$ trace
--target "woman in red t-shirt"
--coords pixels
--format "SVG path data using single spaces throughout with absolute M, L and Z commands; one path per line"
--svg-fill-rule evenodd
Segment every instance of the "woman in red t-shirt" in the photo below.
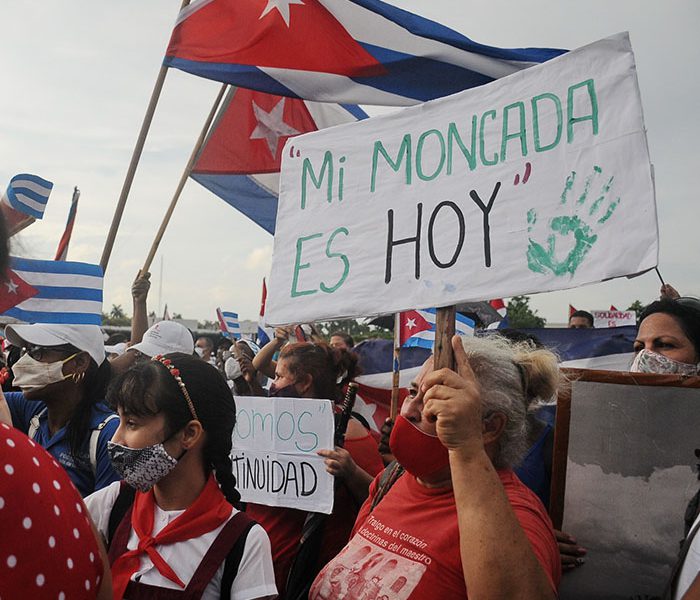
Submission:
M 348 424 L 344 447 L 318 451 L 325 459 L 327 471 L 337 477 L 340 484 L 336 486 L 333 512 L 325 522 L 321 544 L 315 564 L 303 564 L 303 573 L 312 581 L 315 575 L 347 542 L 359 509 L 368 494 L 369 486 L 374 476 L 382 470 L 383 464 L 374 439 L 358 420 L 351 419 Z M 284 346 L 275 367 L 275 379 L 270 391 L 272 396 L 329 399 L 336 403 L 342 399 L 342 386 L 358 374 L 357 357 L 352 353 L 335 349 L 324 343 L 301 342 Z M 296 509 L 265 506 L 250 503 L 247 509 L 248 514 L 265 527 L 271 542 L 277 587 L 281 598 L 285 597 L 286 584 L 290 569 L 298 550 L 303 527 L 308 513 Z

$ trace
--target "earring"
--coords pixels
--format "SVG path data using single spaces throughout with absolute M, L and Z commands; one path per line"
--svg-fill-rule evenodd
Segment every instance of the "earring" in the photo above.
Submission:
M 77 385 L 80 384 L 83 379 L 85 375 L 84 371 L 80 372 L 75 372 L 72 374 L 72 378 L 73 382 Z

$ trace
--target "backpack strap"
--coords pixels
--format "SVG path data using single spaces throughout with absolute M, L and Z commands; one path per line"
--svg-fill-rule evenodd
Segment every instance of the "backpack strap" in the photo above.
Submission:
M 99 438 L 101 432 L 110 421 L 116 418 L 118 419 L 118 415 L 114 414 L 110 414 L 95 428 L 92 430 L 89 442 L 89 455 L 90 463 L 92 467 L 93 475 L 96 475 L 97 471 L 97 454 Z
M 405 469 L 395 460 L 386 466 L 379 479 L 377 487 L 377 491 L 372 499 L 370 506 L 370 513 L 375 508 L 388 492 L 394 484 L 405 471 Z
M 107 540 L 107 548 L 109 549 L 117 529 L 120 524 L 133 504 L 135 497 L 136 489 L 122 481 L 120 484 L 120 490 L 111 511 L 108 523 Z
M 231 596 L 231 589 L 238 572 L 245 548 L 248 534 L 256 522 L 250 519 L 239 535 L 234 545 L 231 549 L 225 560 L 223 573 L 220 585 L 220 600 L 230 600 Z
M 30 439 L 35 439 L 35 437 L 40 425 L 40 418 L 47 412 L 48 408 L 46 407 L 39 412 L 34 415 L 30 420 L 27 435 Z

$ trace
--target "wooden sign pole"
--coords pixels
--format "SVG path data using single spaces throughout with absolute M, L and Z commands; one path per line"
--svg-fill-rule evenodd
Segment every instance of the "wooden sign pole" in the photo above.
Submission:
M 451 342 L 452 338 L 455 334 L 456 308 L 453 304 L 452 306 L 438 308 L 436 312 L 436 326 L 434 350 L 434 369 L 436 370 L 444 368 L 455 369 L 454 357 Z

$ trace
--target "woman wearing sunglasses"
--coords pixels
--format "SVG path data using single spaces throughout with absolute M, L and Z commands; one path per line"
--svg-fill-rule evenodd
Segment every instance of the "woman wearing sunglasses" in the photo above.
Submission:
M 83 497 L 119 479 L 109 460 L 106 446 L 119 424 L 117 416 L 103 402 L 111 372 L 105 354 L 102 333 L 97 325 L 80 325 L 32 324 L 28 325 L 11 325 L 6 328 L 6 338 L 14 345 L 23 349 L 21 358 L 13 365 L 14 383 L 22 392 L 9 392 L 0 402 L 0 418 L 19 429 L 48 451 L 66 471 Z

